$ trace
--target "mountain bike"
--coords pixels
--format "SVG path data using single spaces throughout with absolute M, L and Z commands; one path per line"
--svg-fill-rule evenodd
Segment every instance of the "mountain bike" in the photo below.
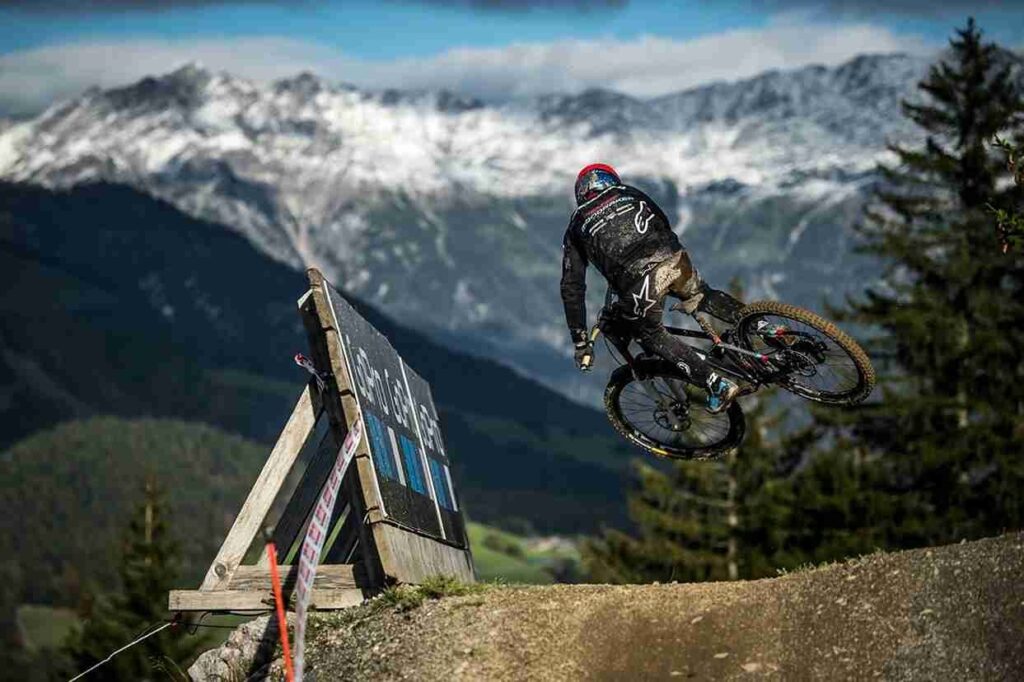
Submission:
M 875 385 L 875 372 L 865 351 L 836 325 L 808 310 L 776 301 L 759 301 L 747 305 L 739 311 L 736 324 L 718 333 L 703 312 L 694 314 L 700 330 L 666 326 L 667 331 L 687 340 L 715 370 L 741 383 L 741 397 L 767 386 L 776 386 L 815 403 L 852 406 L 866 399 Z M 713 415 L 706 407 L 706 388 L 692 384 L 684 373 L 674 365 L 642 349 L 636 354 L 630 348 L 636 341 L 629 324 L 617 316 L 609 294 L 598 321 L 591 331 L 591 341 L 602 334 L 620 356 L 620 366 L 612 372 L 604 396 L 605 410 L 614 428 L 629 441 L 649 452 L 662 457 L 694 460 L 714 458 L 740 445 L 746 430 L 743 410 L 735 399 L 725 411 Z

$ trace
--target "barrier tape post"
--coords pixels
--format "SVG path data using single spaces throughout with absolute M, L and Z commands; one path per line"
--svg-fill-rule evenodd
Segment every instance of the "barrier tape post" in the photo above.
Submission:
M 295 592 L 296 597 L 295 648 L 295 681 L 302 682 L 304 669 L 304 649 L 305 627 L 313 585 L 323 546 L 328 533 L 335 503 L 342 480 L 360 442 L 362 435 L 362 416 L 358 413 L 337 456 L 335 464 L 322 491 L 309 523 L 299 556 L 299 566 Z
M 287 623 L 281 583 L 278 566 L 276 546 L 267 533 L 266 547 L 269 563 L 273 592 L 275 601 L 277 618 L 282 648 L 287 682 L 294 682 L 295 677 L 289 643 Z

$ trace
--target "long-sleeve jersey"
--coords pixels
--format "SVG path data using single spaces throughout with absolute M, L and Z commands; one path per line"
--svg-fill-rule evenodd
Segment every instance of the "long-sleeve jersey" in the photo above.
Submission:
M 617 292 L 625 291 L 640 277 L 642 268 L 649 263 L 663 260 L 682 249 L 666 215 L 646 194 L 631 186 L 617 185 L 606 190 L 577 208 L 571 218 L 564 237 L 561 289 L 567 324 L 574 341 L 580 341 L 586 338 L 585 278 L 588 263 L 592 263 Z

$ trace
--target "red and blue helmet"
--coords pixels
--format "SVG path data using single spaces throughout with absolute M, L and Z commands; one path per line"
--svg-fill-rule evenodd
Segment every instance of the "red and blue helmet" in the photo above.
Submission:
M 581 205 L 609 187 L 621 184 L 618 174 L 611 166 L 601 163 L 588 165 L 579 172 L 575 185 L 575 195 L 577 206 Z

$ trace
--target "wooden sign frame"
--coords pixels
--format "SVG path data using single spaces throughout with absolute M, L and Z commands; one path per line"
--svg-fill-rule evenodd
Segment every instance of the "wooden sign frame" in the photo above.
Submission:
M 168 603 L 171 611 L 231 611 L 264 610 L 272 605 L 270 572 L 265 556 L 252 566 L 243 563 L 301 453 L 312 444 L 317 448 L 300 482 L 277 521 L 274 536 L 287 561 L 290 547 L 301 541 L 308 518 L 350 424 L 360 416 L 358 398 L 338 325 L 344 325 L 332 308 L 328 283 L 318 269 L 309 269 L 310 290 L 297 302 L 309 341 L 311 359 L 320 376 L 325 378 L 323 394 L 314 379 L 307 384 L 198 590 L 171 590 Z M 315 609 L 336 609 L 354 605 L 388 585 L 398 583 L 416 584 L 433 575 L 448 575 L 467 583 L 476 580 L 471 552 L 398 524 L 384 516 L 365 427 L 361 442 L 344 480 L 333 522 L 336 549 L 324 554 L 325 558 L 344 556 L 345 563 L 320 564 L 313 587 L 312 604 Z M 286 599 L 293 592 L 297 565 L 280 565 Z M 328 427 L 320 445 L 312 442 L 319 420 L 326 420 Z

